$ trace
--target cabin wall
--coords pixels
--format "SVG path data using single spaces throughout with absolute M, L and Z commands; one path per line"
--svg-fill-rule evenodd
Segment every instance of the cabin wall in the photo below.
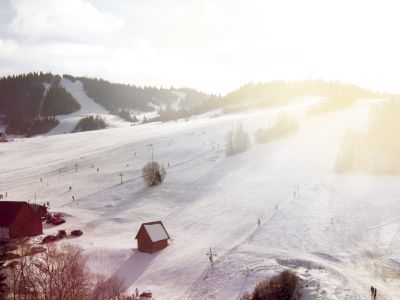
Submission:
M 138 250 L 145 252 L 153 253 L 153 247 L 151 240 L 145 237 L 138 237 Z
M 168 245 L 168 240 L 160 240 L 162 241 L 158 241 L 154 243 L 153 244 L 153 248 L 152 246 L 153 252 L 161 250 L 167 247 Z
M 168 240 L 162 240 L 154 243 L 150 240 L 145 238 L 141 239 L 139 236 L 138 241 L 138 250 L 144 252 L 153 253 L 157 251 L 161 250 L 167 247 L 168 245 Z
M 43 233 L 42 225 L 42 221 L 39 215 L 35 212 L 28 206 L 23 206 L 20 210 L 15 218 L 11 224 L 9 228 L 10 238 L 17 238 L 33 236 L 39 235 Z

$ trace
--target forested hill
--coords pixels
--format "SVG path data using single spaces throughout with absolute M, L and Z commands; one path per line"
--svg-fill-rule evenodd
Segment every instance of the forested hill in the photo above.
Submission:
M 38 72 L 4 77 L 0 78 L 0 124 L 8 134 L 13 134 L 29 136 L 48 132 L 52 128 L 58 124 L 56 116 L 70 114 L 79 110 L 81 106 L 68 91 L 60 84 L 61 76 L 48 73 Z M 63 75 L 63 77 L 73 82 L 77 80 L 82 82 L 84 90 L 89 97 L 112 113 L 127 109 L 139 112 L 145 112 L 165 109 L 175 105 L 178 109 L 201 103 L 208 98 L 207 94 L 190 89 L 181 89 L 185 92 L 178 92 L 172 88 L 168 89 L 147 86 L 143 87 L 132 85 L 113 83 L 102 79 L 83 77 L 74 77 L 70 75 Z M 175 104 L 179 101 L 179 106 Z
M 0 79 L 0 124 L 6 127 L 6 133 L 10 134 L 25 135 L 29 136 L 46 132 L 57 125 L 57 121 L 53 116 L 71 113 L 80 109 L 80 105 L 76 101 L 60 84 L 61 77 L 50 73 L 31 73 L 14 76 L 4 77 Z
M 294 98 L 300 96 L 316 96 L 326 98 L 326 100 L 315 106 L 310 113 L 322 113 L 347 107 L 359 98 L 376 98 L 393 96 L 380 93 L 356 86 L 335 81 L 312 80 L 296 81 L 276 81 L 261 83 L 249 83 L 222 97 L 208 94 L 188 88 L 163 88 L 113 83 L 99 78 L 77 77 L 69 75 L 63 75 L 64 79 L 74 82 L 81 81 L 84 92 L 88 97 L 102 106 L 111 113 L 121 115 L 121 111 L 131 115 L 141 112 L 157 111 L 159 115 L 149 121 L 166 121 L 184 118 L 218 109 L 225 113 L 235 112 L 249 109 L 285 105 Z M 48 132 L 58 124 L 58 116 L 70 114 L 80 110 L 80 104 L 63 86 L 61 76 L 48 73 L 31 73 L 0 78 L 0 126 L 6 129 L 6 133 L 29 136 Z
M 86 94 L 95 101 L 110 111 L 117 111 L 120 109 L 130 109 L 140 111 L 142 112 L 154 110 L 154 106 L 159 106 L 161 107 L 171 105 L 177 100 L 177 96 L 168 89 L 152 87 L 141 87 L 132 85 L 113 83 L 102 79 L 82 77 L 76 78 L 76 79 L 82 81 Z M 73 80 L 74 78 L 69 77 Z
M 251 109 L 275 107 L 289 104 L 290 101 L 302 96 L 314 96 L 324 99 L 307 112 L 311 114 L 324 113 L 345 108 L 353 104 L 357 99 L 389 97 L 394 96 L 366 89 L 352 84 L 345 84 L 338 81 L 312 80 L 304 80 L 300 81 L 275 81 L 256 83 L 250 83 L 243 86 L 224 96 L 209 95 L 196 104 L 198 105 L 176 111 L 169 109 L 161 111 L 160 116 L 154 119 L 158 121 L 167 121 L 179 118 L 187 118 L 193 115 L 204 113 L 218 108 L 223 113 L 231 113 L 243 111 Z
M 350 105 L 357 99 L 366 98 L 372 98 L 381 97 L 387 95 L 351 84 L 347 84 L 337 81 L 313 80 L 304 80 L 302 81 L 276 81 L 257 83 L 249 83 L 226 95 L 221 100 L 223 106 L 245 106 L 249 105 L 253 107 L 272 107 L 286 104 L 295 97 L 302 96 L 317 96 L 329 99 L 329 104 L 325 104 L 324 110 L 332 110 Z

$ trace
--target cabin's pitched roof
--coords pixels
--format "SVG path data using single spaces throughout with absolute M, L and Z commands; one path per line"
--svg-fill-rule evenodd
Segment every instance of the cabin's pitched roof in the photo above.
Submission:
M 26 202 L 16 201 L 0 201 L 0 226 L 9 226 L 17 215 L 20 210 L 23 206 L 28 206 L 30 209 L 30 207 Z
M 170 238 L 164 226 L 161 221 L 156 221 L 154 222 L 143 223 L 140 228 L 135 238 L 136 240 L 138 237 L 139 233 L 141 230 L 145 230 L 153 243 L 161 240 L 170 239 Z

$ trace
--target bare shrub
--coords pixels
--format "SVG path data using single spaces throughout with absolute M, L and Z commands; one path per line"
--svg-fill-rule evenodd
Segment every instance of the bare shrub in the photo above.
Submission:
M 250 148 L 251 144 L 250 138 L 247 132 L 244 131 L 242 124 L 239 124 L 236 129 L 233 129 L 228 132 L 226 138 L 226 147 L 225 149 L 226 155 L 233 155 L 241 153 L 246 151 Z
M 6 299 L 9 292 L 9 290 L 8 286 L 6 282 L 7 279 L 4 268 L 4 262 L 2 261 L 0 261 L 0 300 L 4 300 Z
M 295 298 L 295 293 L 297 289 L 298 285 L 298 277 L 293 273 L 287 270 L 285 270 L 278 275 L 266 280 L 259 282 L 254 289 L 251 296 L 247 293 L 242 296 L 241 300 L 290 300 Z
M 162 183 L 166 177 L 166 171 L 164 167 L 162 166 L 157 162 L 149 162 L 143 167 L 142 172 L 142 176 L 144 181 L 147 186 L 153 186 L 158 185 Z
M 122 281 L 121 281 L 115 277 L 112 277 L 108 278 L 102 275 L 95 275 L 93 284 L 95 288 L 91 294 L 90 299 L 93 300 L 108 300 L 120 297 L 121 293 L 123 289 L 123 285 Z
M 291 117 L 287 115 L 280 115 L 274 124 L 269 128 L 263 128 L 256 131 L 255 136 L 255 141 L 258 143 L 265 143 L 280 138 L 282 138 L 294 132 L 298 129 L 298 125 L 296 121 Z
M 30 246 L 24 243 L 21 247 L 21 257 L 8 264 L 10 290 L 13 299 L 62 300 L 71 300 L 75 299 L 90 300 L 98 299 L 102 300 L 109 299 L 122 295 L 122 285 L 115 278 L 107 279 L 103 277 L 101 280 L 87 268 L 85 259 L 80 248 L 67 244 L 60 247 L 50 244 L 46 251 L 39 254 L 30 255 Z

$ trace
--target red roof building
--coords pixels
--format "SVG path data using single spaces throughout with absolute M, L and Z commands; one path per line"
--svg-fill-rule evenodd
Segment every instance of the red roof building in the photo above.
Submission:
M 140 228 L 135 238 L 138 244 L 138 250 L 144 252 L 153 253 L 163 249 L 168 246 L 168 240 L 170 238 L 164 226 L 161 221 L 157 221 L 153 222 L 143 223 Z
M 20 238 L 34 236 L 39 235 L 43 233 L 42 222 L 41 218 L 35 211 L 27 202 L 13 201 L 0 201 L 0 240 L 4 240 Z

